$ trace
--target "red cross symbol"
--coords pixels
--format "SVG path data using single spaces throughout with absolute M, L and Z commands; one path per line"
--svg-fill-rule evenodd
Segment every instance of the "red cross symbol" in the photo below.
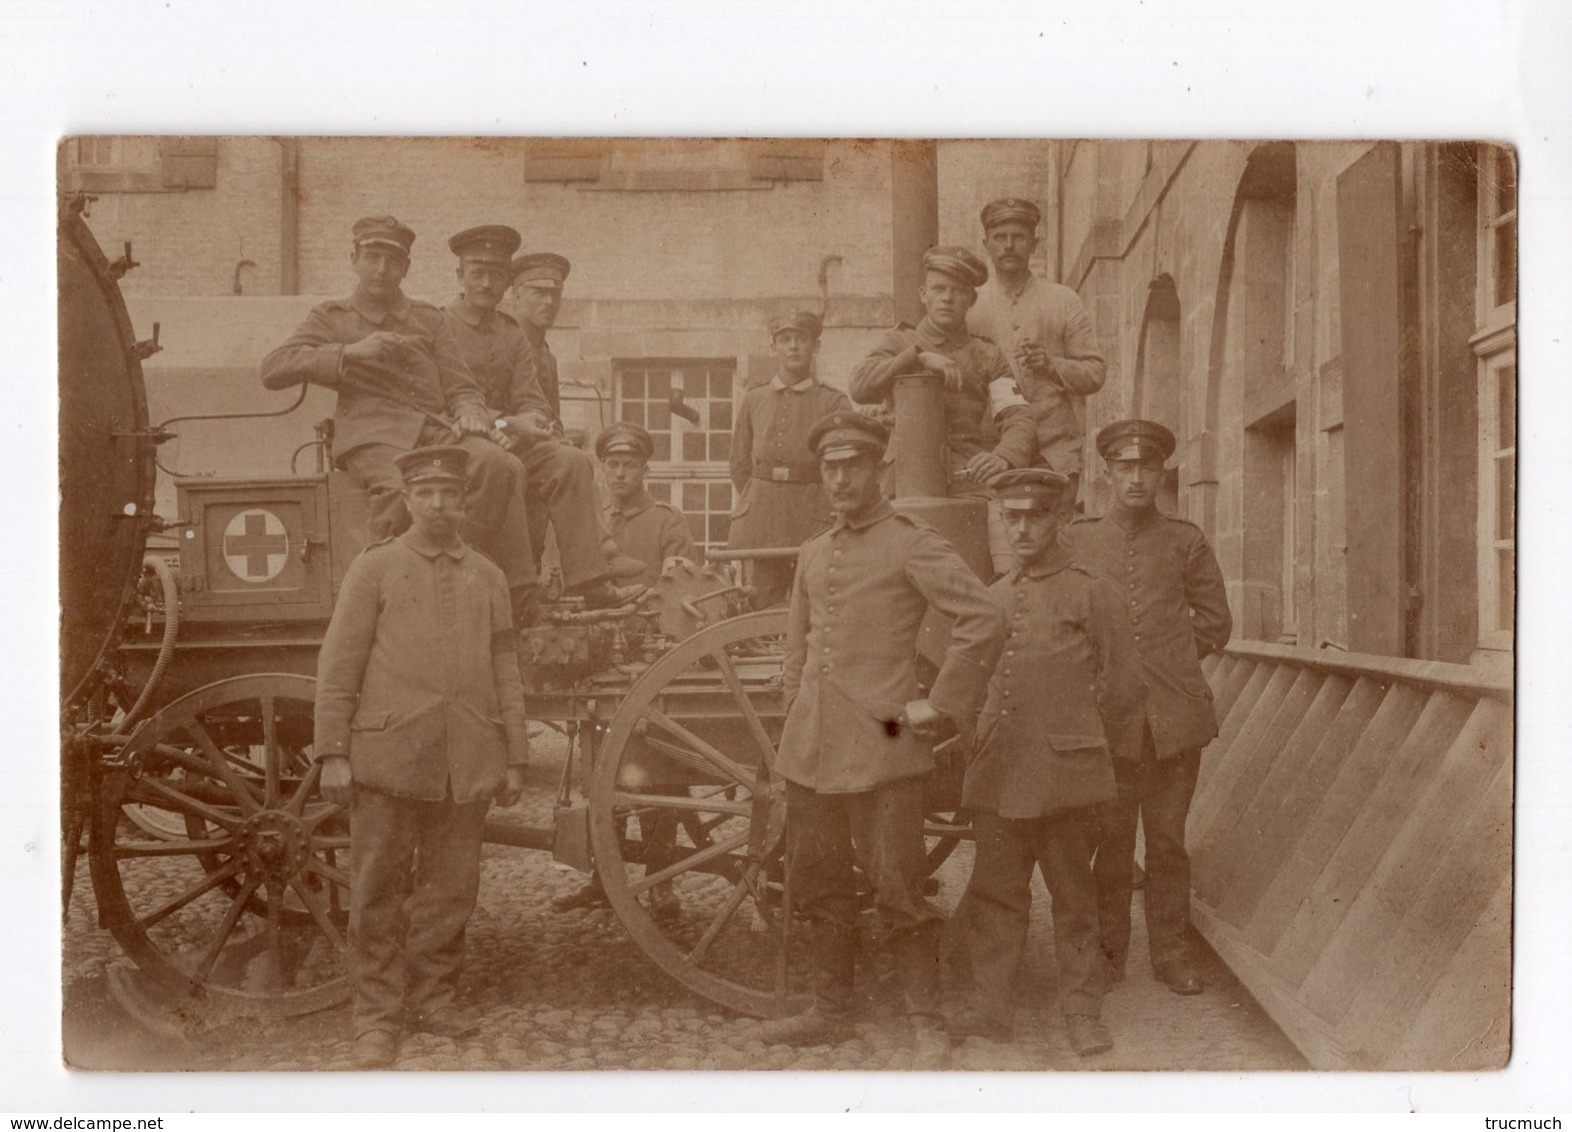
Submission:
M 289 546 L 288 536 L 281 522 L 270 512 L 258 509 L 239 513 L 228 523 L 224 538 L 224 553 L 231 570 L 247 581 L 268 581 L 281 572 Z

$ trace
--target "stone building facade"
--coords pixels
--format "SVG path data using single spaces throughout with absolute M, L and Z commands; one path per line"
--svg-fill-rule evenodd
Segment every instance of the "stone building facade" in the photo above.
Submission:
M 1513 628 L 1514 563 L 1516 181 L 1511 151 L 1486 144 L 1166 142 L 1056 142 L 1054 160 L 1061 278 L 1082 294 L 1111 364 L 1108 385 L 1090 404 L 1088 429 L 1129 414 L 1162 419 L 1181 440 L 1171 506 L 1206 529 L 1221 561 L 1240 637 L 1358 653 L 1484 664 L 1509 662 Z
M 140 334 L 158 321 L 164 350 L 146 363 L 154 416 L 281 410 L 286 404 L 255 381 L 256 364 L 318 301 L 350 290 L 348 226 L 361 214 L 390 211 L 418 232 L 406 291 L 442 303 L 455 289 L 446 236 L 472 224 L 503 221 L 521 229 L 527 250 L 558 250 L 574 262 L 553 346 L 562 364 L 567 424 L 586 437 L 616 418 L 642 419 L 663 441 L 652 479 L 686 513 L 702 543 L 724 543 L 732 494 L 724 474 L 733 406 L 747 386 L 771 376 L 766 319 L 797 305 L 825 313 L 820 376 L 843 388 L 851 366 L 914 300 L 913 235 L 982 248 L 978 209 L 998 195 L 1031 196 L 1045 209 L 1036 269 L 1081 293 L 1110 365 L 1106 389 L 1088 401 L 1088 432 L 1131 413 L 1163 420 L 1181 439 L 1168 505 L 1205 528 L 1223 564 L 1240 637 L 1350 652 L 1486 664 L 1509 663 L 1512 642 L 1515 432 L 1515 179 L 1509 150 L 1447 143 L 1342 143 L 755 140 L 279 139 L 275 138 L 71 138 L 60 148 L 61 187 L 95 193 L 90 225 L 112 256 L 129 240 L 141 265 L 121 283 Z M 298 409 L 274 418 L 189 423 L 160 454 L 167 468 L 188 474 L 281 474 L 331 409 L 331 395 L 314 389 Z M 697 427 L 671 416 L 666 398 L 675 384 L 701 417 Z M 1095 512 L 1105 497 L 1094 476 L 1085 501 Z

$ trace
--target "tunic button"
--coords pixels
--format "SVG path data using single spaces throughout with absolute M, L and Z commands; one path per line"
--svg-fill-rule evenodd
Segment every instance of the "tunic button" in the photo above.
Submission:
M 1009 708 L 1005 708 L 1001 710 L 1001 715 L 1007 716 L 1009 713 Z

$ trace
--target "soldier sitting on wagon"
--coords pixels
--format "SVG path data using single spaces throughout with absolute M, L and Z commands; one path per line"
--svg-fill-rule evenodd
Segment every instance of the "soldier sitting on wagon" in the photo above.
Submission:
M 644 487 L 648 461 L 655 447 L 648 431 L 635 424 L 620 421 L 605 429 L 596 440 L 595 451 L 604 469 L 612 502 L 605 515 L 612 536 L 621 549 L 646 564 L 645 572 L 633 581 L 653 585 L 669 558 L 680 557 L 696 564 L 701 561 L 685 516 L 675 508 L 654 499 Z M 555 913 L 609 906 L 609 900 L 597 871 L 580 888 L 553 898 L 550 906 Z M 648 835 L 647 871 L 657 871 L 668 863 L 675 841 L 675 828 L 663 820 Z M 652 885 L 649 894 L 650 912 L 659 921 L 672 921 L 680 915 L 681 906 L 671 880 Z M 651 792 L 661 792 L 661 786 L 650 786 Z
M 449 240 L 449 247 L 460 260 L 456 271 L 461 293 L 443 312 L 464 359 L 479 386 L 493 422 L 492 440 L 516 455 L 523 465 L 529 506 L 532 550 L 537 569 L 544 539 L 544 515 L 548 515 L 555 534 L 566 592 L 603 597 L 608 576 L 630 581 L 645 572 L 645 563 L 627 558 L 615 559 L 616 547 L 599 522 L 592 461 L 586 452 L 566 442 L 554 410 L 539 381 L 536 353 L 520 324 L 498 308 L 514 275 L 512 257 L 522 242 L 518 231 L 503 225 L 485 225 L 461 231 Z
M 366 217 L 354 223 L 351 265 L 360 283 L 350 297 L 318 304 L 290 339 L 263 359 L 260 376 L 267 389 L 278 389 L 309 382 L 338 392 L 334 414 L 336 459 L 368 492 L 370 537 L 375 541 L 402 532 L 410 523 L 396 461 L 400 454 L 424 445 L 456 443 L 470 454 L 470 475 L 465 504 L 465 540 L 487 554 L 502 570 L 516 608 L 532 606 L 539 584 L 529 555 L 523 468 L 520 461 L 488 438 L 493 426 L 480 391 L 439 308 L 405 296 L 400 286 L 408 270 L 415 233 L 391 216 Z

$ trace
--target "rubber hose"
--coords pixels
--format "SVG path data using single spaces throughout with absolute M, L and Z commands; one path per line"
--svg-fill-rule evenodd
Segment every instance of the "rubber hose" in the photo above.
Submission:
M 151 568 L 158 577 L 163 591 L 165 624 L 163 638 L 155 665 L 138 698 L 118 726 L 119 733 L 126 734 L 144 709 L 159 685 L 173 655 L 179 628 L 179 607 L 178 584 L 173 570 L 161 555 L 147 555 L 144 559 L 144 568 Z

